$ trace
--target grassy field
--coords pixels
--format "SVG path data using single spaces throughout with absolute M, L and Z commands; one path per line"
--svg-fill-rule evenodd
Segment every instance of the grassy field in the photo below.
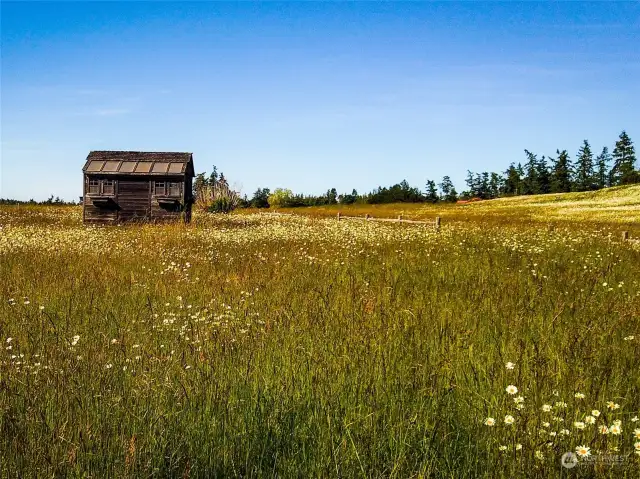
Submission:
M 640 473 L 640 360 L 640 240 L 620 242 L 619 230 L 638 220 L 638 187 L 554 201 L 554 197 L 500 200 L 462 207 L 400 207 L 406 217 L 426 218 L 437 211 L 444 223 L 438 233 L 431 226 L 335 220 L 331 209 L 306 210 L 312 217 L 260 214 L 217 216 L 199 214 L 191 225 L 83 227 L 79 207 L 1 207 L 0 216 L 0 477 L 392 477 L 490 477 L 637 477 Z M 561 467 L 562 454 L 590 449 L 573 470 Z M 399 206 L 374 209 L 394 217 Z M 541 223 L 554 219 L 558 227 L 550 233 Z
M 496 224 L 524 224 L 553 222 L 559 224 L 605 224 L 619 230 L 632 230 L 640 234 L 640 185 L 630 185 L 589 192 L 525 196 L 498 199 L 462 204 L 389 204 L 373 205 L 361 204 L 320 207 L 282 209 L 278 211 L 318 217 L 334 217 L 339 210 L 343 215 L 363 216 L 369 214 L 374 217 L 395 218 L 401 213 L 405 219 L 424 220 L 432 221 L 438 215 L 445 221 L 462 222 L 476 222 Z M 249 214 L 258 210 L 247 210 Z

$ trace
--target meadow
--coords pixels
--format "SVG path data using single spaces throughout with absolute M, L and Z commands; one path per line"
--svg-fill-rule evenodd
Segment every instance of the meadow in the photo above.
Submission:
M 343 215 L 360 216 L 367 214 L 373 217 L 386 218 L 395 218 L 401 213 L 404 219 L 432 221 L 435 216 L 439 216 L 448 222 L 472 222 L 498 224 L 516 224 L 549 223 L 572 225 L 582 224 L 591 225 L 600 225 L 605 224 L 617 230 L 630 230 L 640 235 L 640 185 L 629 185 L 584 192 L 509 197 L 464 204 L 454 204 L 443 202 L 435 204 L 415 203 L 393 204 L 367 204 L 335 205 L 305 208 L 284 208 L 277 211 L 316 217 L 335 217 L 339 210 Z M 252 213 L 259 211 L 255 209 L 243 210 Z
M 443 226 L 336 220 L 334 208 L 301 211 L 308 216 L 258 213 L 223 215 L 196 214 L 192 224 L 83 227 L 80 207 L 0 207 L 0 477 L 369 477 L 373 478 L 638 477 L 640 473 L 640 242 L 636 233 L 639 202 L 619 199 L 640 193 L 638 186 L 601 199 L 575 197 L 513 199 L 462 206 L 384 206 L 374 211 L 419 219 L 443 216 Z M 561 455 L 574 452 L 579 462 L 572 470 L 561 466 Z M 621 241 L 621 227 L 632 232 L 631 241 Z M 545 224 L 552 219 L 557 226 L 550 232 Z

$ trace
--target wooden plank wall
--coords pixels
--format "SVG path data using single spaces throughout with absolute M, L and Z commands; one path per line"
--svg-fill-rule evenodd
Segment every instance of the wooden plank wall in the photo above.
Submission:
M 135 221 L 148 220 L 150 217 L 150 207 L 149 203 L 150 189 L 150 183 L 148 179 L 141 180 L 129 179 L 120 179 L 117 183 L 117 202 L 120 208 L 119 217 L 119 221 Z
M 94 206 L 90 197 L 85 195 L 83 202 L 84 216 L 85 222 L 92 223 L 110 224 L 118 221 L 118 210 Z
M 143 221 L 175 221 L 183 218 L 181 210 L 172 211 L 171 207 L 162 206 L 152 194 L 153 179 L 147 178 L 116 178 L 115 193 L 113 199 L 114 207 L 110 208 L 94 206 L 90 196 L 86 195 L 87 187 L 87 180 L 85 180 L 84 208 L 84 221 L 88 223 L 109 224 L 118 222 Z M 188 222 L 190 218 L 191 179 L 188 178 L 186 182 L 180 181 L 182 189 L 182 195 L 177 198 L 187 205 L 188 211 L 186 216 Z

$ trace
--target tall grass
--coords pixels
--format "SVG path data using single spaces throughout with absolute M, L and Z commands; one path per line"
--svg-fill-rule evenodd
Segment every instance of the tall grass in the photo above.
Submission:
M 368 204 L 334 205 L 319 207 L 280 208 L 276 211 L 318 217 L 335 217 L 339 211 L 343 215 L 360 216 L 369 215 L 382 218 L 395 218 L 401 213 L 405 219 L 432 221 L 437 215 L 447 222 L 475 222 L 485 224 L 489 223 L 495 226 L 552 222 L 577 227 L 581 225 L 606 225 L 618 231 L 628 230 L 640 235 L 640 185 L 630 185 L 587 192 L 521 196 L 474 202 L 466 204 L 439 203 L 435 204 L 413 203 L 372 205 Z M 249 209 L 239 211 L 252 214 L 260 210 Z
M 194 225 L 81 227 L 75 209 L 16 210 L 6 206 L 0 213 L 4 221 L 0 238 L 0 477 L 552 477 L 571 472 L 579 477 L 638 477 L 640 456 L 634 454 L 634 417 L 640 413 L 640 374 L 636 347 L 640 338 L 640 252 L 633 242 L 621 243 L 606 225 L 560 227 L 553 232 L 515 222 L 495 226 L 472 223 L 444 224 L 439 233 L 428 227 L 260 215 L 222 217 L 198 214 Z M 562 469 L 559 456 L 582 445 L 590 446 L 593 457 L 621 456 L 619 465 L 582 463 L 571 471 Z M 598 434 L 596 427 L 621 420 L 622 434 Z M 602 411 L 595 424 L 575 428 L 594 408 Z M 515 397 L 504 391 L 509 384 L 519 388 Z M 505 415 L 514 415 L 514 425 L 503 424 Z M 496 426 L 483 425 L 488 416 L 496 418 Z M 512 399 L 524 396 L 522 410 Z

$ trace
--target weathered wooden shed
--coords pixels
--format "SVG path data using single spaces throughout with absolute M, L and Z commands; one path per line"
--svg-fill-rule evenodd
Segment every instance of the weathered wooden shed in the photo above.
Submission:
M 193 200 L 192 187 L 194 172 L 192 153 L 169 152 L 97 151 L 90 151 L 83 169 L 83 222 L 88 223 L 99 223 L 104 224 L 134 221 L 164 221 L 182 219 L 186 222 L 190 221 Z

